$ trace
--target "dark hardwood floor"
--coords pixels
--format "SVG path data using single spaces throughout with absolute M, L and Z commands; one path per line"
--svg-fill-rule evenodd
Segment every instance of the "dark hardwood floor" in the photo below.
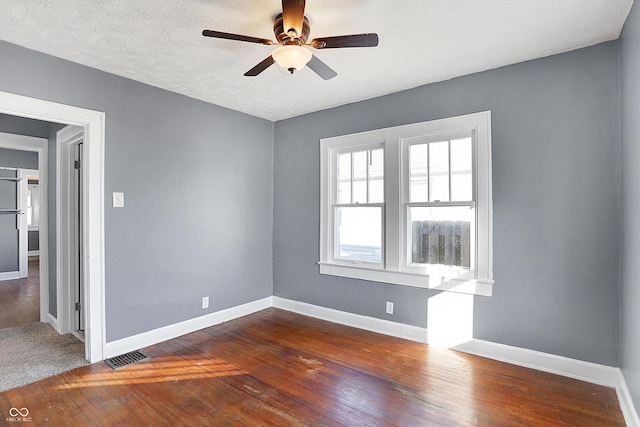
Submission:
M 114 371 L 102 362 L 78 369 L 20 388 L 0 393 L 0 425 L 11 408 L 28 408 L 33 425 L 41 426 L 90 425 L 113 426 L 197 426 L 216 426 L 220 425 L 259 426 L 317 425 L 328 426 L 534 426 L 624 426 L 624 421 L 613 389 L 457 352 L 433 347 L 327 322 L 272 308 L 144 349 L 151 358 Z
M 40 299 L 39 276 L 39 262 L 37 257 L 30 257 L 28 263 L 28 277 L 23 279 L 7 281 L 0 281 L 0 329 L 36 322 L 40 320 Z

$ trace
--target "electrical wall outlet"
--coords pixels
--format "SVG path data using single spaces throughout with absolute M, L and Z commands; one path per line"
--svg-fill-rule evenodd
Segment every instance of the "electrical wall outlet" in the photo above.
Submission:
M 387 301 L 386 304 L 386 313 L 389 314 L 393 314 L 394 307 L 394 303 L 392 302 Z
M 206 296 L 202 298 L 202 309 L 205 309 L 209 307 L 209 298 L 210 297 Z

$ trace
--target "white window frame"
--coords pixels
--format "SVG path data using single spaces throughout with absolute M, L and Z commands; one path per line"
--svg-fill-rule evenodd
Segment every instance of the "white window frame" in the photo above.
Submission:
M 31 184 L 27 183 L 27 195 L 28 203 L 26 209 L 31 211 L 31 224 L 28 224 L 28 231 L 39 231 L 40 219 L 39 213 L 40 211 L 40 190 L 39 179 L 37 184 Z M 29 219 L 27 216 L 27 220 Z
M 491 111 L 486 111 L 466 115 L 322 139 L 320 141 L 320 254 L 319 267 L 322 274 L 394 284 L 488 296 L 492 294 L 493 279 L 491 138 Z M 430 268 L 418 268 L 408 265 L 408 247 L 410 240 L 407 221 L 408 211 L 408 140 L 417 137 L 424 137 L 428 140 L 459 133 L 472 136 L 474 154 L 473 159 L 473 201 L 470 205 L 475 215 L 475 223 L 472 227 L 471 269 L 459 274 L 451 274 L 458 269 L 449 269 L 445 272 Z M 364 263 L 338 262 L 333 259 L 334 227 L 332 220 L 335 195 L 336 163 L 337 153 L 377 147 L 384 147 L 384 185 L 382 265 L 369 266 Z
M 329 251 L 330 264 L 350 266 L 357 265 L 373 269 L 384 269 L 384 264 L 385 256 L 384 252 L 385 244 L 385 206 L 384 202 L 372 203 L 357 203 L 341 204 L 337 199 L 337 192 L 332 191 L 330 195 L 330 204 L 328 221 L 333 232 L 328 237 L 330 241 L 330 248 L 334 249 Z M 341 207 L 372 207 L 381 209 L 381 234 L 382 250 L 380 263 L 364 261 L 353 261 L 341 259 L 334 256 L 334 251 L 337 248 L 337 228 L 333 225 L 335 217 L 335 209 Z M 375 143 L 370 143 L 358 144 L 334 148 L 330 169 L 337 172 L 330 174 L 331 188 L 337 188 L 338 171 L 337 159 L 340 154 L 379 149 L 384 149 L 384 144 L 380 142 Z

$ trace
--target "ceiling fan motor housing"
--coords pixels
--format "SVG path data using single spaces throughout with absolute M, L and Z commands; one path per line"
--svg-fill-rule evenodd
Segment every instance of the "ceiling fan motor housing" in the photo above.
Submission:
M 288 30 L 284 30 L 283 19 L 283 14 L 281 13 L 276 16 L 273 28 L 275 36 L 279 44 L 284 45 L 294 44 L 299 45 L 303 45 L 307 42 L 310 32 L 310 24 L 307 18 L 308 17 L 304 17 L 302 29 L 302 34 L 300 34 L 295 37 L 293 37 L 288 34 Z

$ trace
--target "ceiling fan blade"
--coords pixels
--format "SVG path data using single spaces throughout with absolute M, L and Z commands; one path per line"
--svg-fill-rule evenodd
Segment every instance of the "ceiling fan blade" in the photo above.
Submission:
M 235 34 L 229 33 L 210 30 L 203 30 L 202 35 L 208 37 L 240 41 L 249 42 L 268 45 L 272 45 L 274 42 L 270 40 L 249 36 Z
M 284 32 L 288 34 L 289 36 L 294 38 L 302 35 L 304 18 L 305 0 L 282 0 L 283 20 L 283 24 Z M 295 30 L 295 35 L 290 33 Z
M 245 73 L 244 72 L 244 76 L 256 76 L 258 75 L 265 70 L 275 62 L 272 56 L 270 55 L 251 69 Z
M 322 79 L 327 80 L 331 79 L 337 76 L 336 72 L 326 64 L 314 55 L 313 54 L 311 60 L 307 64 L 308 67 L 322 78 Z
M 378 35 L 375 33 L 366 33 L 362 34 L 347 35 L 328 37 L 316 38 L 311 41 L 310 45 L 317 49 L 335 48 L 356 47 L 374 47 L 378 45 Z

